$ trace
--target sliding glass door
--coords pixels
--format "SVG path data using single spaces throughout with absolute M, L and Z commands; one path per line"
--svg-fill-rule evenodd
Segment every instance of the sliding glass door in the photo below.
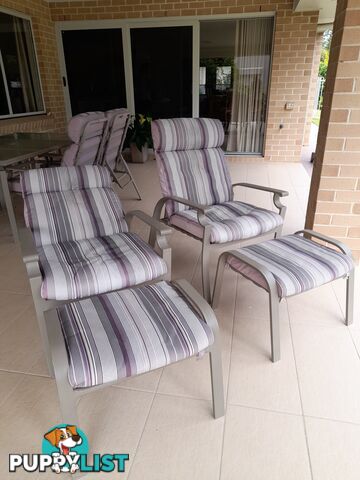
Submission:
M 200 37 L 200 116 L 208 116 L 220 119 L 224 126 L 226 134 L 224 149 L 229 152 L 257 154 L 262 154 L 264 149 L 265 126 L 267 109 L 273 33 L 273 17 L 268 18 L 251 18 L 232 20 L 201 22 Z
M 134 98 L 136 112 L 147 114 L 154 118 L 192 117 L 193 56 L 193 26 L 178 26 L 176 27 L 161 27 L 131 28 L 131 50 Z
M 121 107 L 126 107 L 125 77 L 123 56 L 122 33 L 122 28 L 107 28 L 109 29 L 69 30 L 62 31 L 62 39 L 67 78 L 64 77 L 64 87 L 67 80 L 71 107 L 71 116 L 87 111 L 106 110 Z

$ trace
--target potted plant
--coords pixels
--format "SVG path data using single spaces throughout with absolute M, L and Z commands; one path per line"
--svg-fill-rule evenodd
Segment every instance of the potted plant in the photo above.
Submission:
M 132 162 L 137 163 L 144 163 L 148 160 L 149 154 L 149 148 L 153 147 L 151 132 L 151 117 L 147 116 L 143 114 L 135 114 L 131 123 L 128 129 L 127 138 L 127 143 L 130 147 Z

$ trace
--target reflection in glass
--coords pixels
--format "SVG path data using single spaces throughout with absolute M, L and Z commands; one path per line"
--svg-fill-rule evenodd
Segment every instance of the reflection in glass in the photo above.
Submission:
M 269 78 L 271 61 L 273 26 L 273 17 L 269 18 L 254 18 L 224 21 L 207 21 L 201 22 L 200 44 L 200 69 L 205 68 L 205 73 L 201 74 L 200 89 L 200 116 L 206 116 L 221 119 L 226 133 L 224 148 L 229 152 L 246 153 L 263 153 Z

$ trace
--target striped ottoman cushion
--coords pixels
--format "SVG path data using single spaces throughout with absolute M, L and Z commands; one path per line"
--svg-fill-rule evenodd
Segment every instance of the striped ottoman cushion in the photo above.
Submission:
M 113 235 L 76 241 L 63 242 L 38 248 L 38 252 L 43 279 L 41 291 L 42 297 L 46 299 L 69 300 L 82 298 L 124 288 L 153 280 L 167 273 L 166 262 L 145 242 L 137 234 L 127 233 L 121 233 Z
M 273 274 L 277 285 L 278 293 L 280 298 L 292 296 L 312 289 L 344 276 L 354 267 L 351 257 L 308 239 L 300 235 L 290 235 L 243 248 L 239 251 L 244 255 L 260 264 Z M 248 278 L 261 287 L 267 289 L 267 285 L 263 277 L 257 270 L 234 257 L 228 256 L 228 263 L 232 269 Z
M 180 291 L 173 284 L 166 282 L 159 283 L 111 293 L 61 306 L 57 309 L 67 349 L 69 362 L 69 382 L 74 389 L 90 387 L 106 383 L 113 383 L 121 379 L 153 370 L 194 355 L 204 350 L 214 342 L 213 333 L 203 319 L 192 307 Z
M 211 243 L 223 243 L 250 238 L 267 233 L 272 230 L 281 225 L 283 221 L 280 215 L 272 211 L 260 208 L 238 201 L 234 201 L 212 206 L 206 216 L 211 226 L 211 230 L 210 239 Z M 186 210 L 170 217 L 170 223 L 196 237 L 203 238 L 203 227 L 198 221 L 197 210 Z

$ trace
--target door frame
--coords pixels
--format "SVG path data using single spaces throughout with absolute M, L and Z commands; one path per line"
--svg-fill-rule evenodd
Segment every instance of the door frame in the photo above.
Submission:
M 200 63 L 199 53 L 200 49 L 200 21 L 186 19 L 139 21 L 139 19 L 131 20 L 95 20 L 73 21 L 56 22 L 55 26 L 57 46 L 59 55 L 60 73 L 65 82 L 63 85 L 65 108 L 68 122 L 72 116 L 69 88 L 62 37 L 62 31 L 69 30 L 116 29 L 121 29 L 122 33 L 123 53 L 123 58 L 125 78 L 126 94 L 127 107 L 131 114 L 135 114 L 135 105 L 133 81 L 131 42 L 130 32 L 132 28 L 149 28 L 168 27 L 191 26 L 193 30 L 192 52 L 193 60 L 192 65 L 193 69 L 192 76 L 192 116 L 196 118 L 199 114 L 199 85 L 198 83 Z

